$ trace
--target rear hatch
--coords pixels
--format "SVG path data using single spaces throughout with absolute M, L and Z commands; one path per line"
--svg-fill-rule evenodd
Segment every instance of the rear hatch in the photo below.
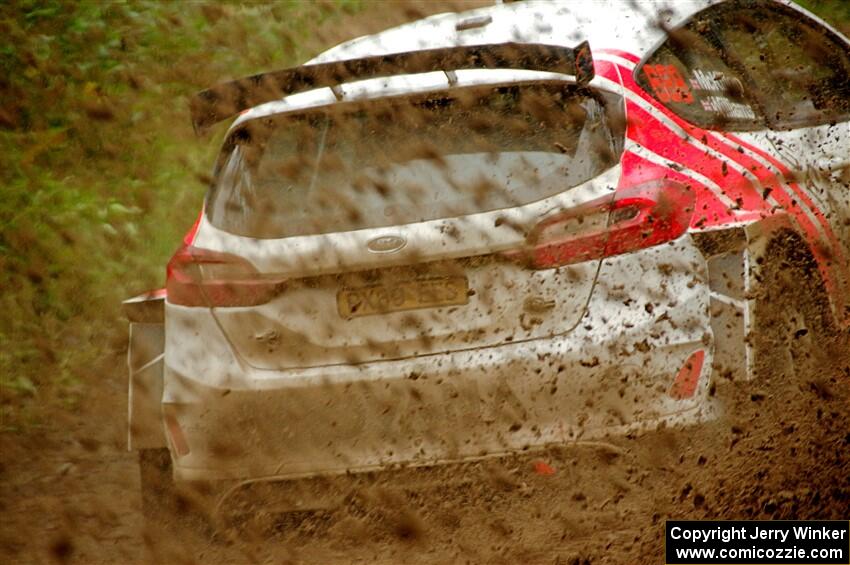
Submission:
M 465 87 L 419 95 L 347 103 L 248 121 L 232 132 L 224 146 L 196 246 L 216 251 L 191 254 L 206 285 L 219 289 L 201 293 L 234 347 L 250 365 L 265 369 L 284 369 L 396 359 L 504 344 L 567 333 L 579 323 L 594 287 L 610 201 L 619 176 L 618 159 L 623 137 L 611 118 L 621 100 L 557 80 L 506 85 Z M 541 241 L 559 243 L 553 246 L 532 245 Z

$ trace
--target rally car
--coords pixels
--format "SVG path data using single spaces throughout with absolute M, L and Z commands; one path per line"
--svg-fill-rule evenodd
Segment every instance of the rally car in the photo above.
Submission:
M 712 382 L 758 378 L 758 369 L 791 370 L 825 332 L 846 329 L 850 320 L 850 188 L 850 43 L 836 31 L 792 2 L 768 0 L 641 2 L 602 0 L 578 4 L 521 2 L 432 17 L 338 45 L 302 66 L 238 80 L 199 93 L 192 101 L 192 122 L 199 132 L 234 116 L 215 164 L 203 211 L 169 262 L 165 289 L 126 301 L 130 330 L 129 446 L 139 451 L 146 497 L 158 489 L 152 478 L 167 472 L 178 483 L 243 485 L 468 461 L 673 424 L 692 425 L 717 415 Z M 798 284 L 796 294 L 774 291 L 789 276 Z

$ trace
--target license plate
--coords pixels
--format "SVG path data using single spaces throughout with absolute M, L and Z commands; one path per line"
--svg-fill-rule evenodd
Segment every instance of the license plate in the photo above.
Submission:
M 337 296 L 338 310 L 343 319 L 407 310 L 455 305 L 468 304 L 468 280 L 464 277 L 445 277 L 440 278 L 405 281 L 340 290 Z

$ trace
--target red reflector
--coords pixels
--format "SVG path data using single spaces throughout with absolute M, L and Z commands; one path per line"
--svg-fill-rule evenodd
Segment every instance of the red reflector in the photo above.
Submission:
M 179 424 L 176 418 L 173 414 L 165 414 L 164 418 L 167 430 L 173 447 L 177 455 L 182 457 L 191 452 L 182 429 Z
M 704 350 L 698 350 L 691 355 L 680 369 L 671 386 L 668 395 L 673 398 L 679 400 L 683 400 L 693 396 L 697 388 L 704 360 Z

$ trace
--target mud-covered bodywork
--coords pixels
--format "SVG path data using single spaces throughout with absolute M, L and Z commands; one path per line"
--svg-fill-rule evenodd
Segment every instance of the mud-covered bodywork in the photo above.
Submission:
M 214 478 L 289 477 L 328 472 L 372 470 L 393 464 L 428 464 L 494 455 L 547 445 L 593 439 L 612 432 L 638 431 L 666 420 L 693 421 L 713 415 L 706 401 L 712 360 L 709 299 L 704 261 L 688 235 L 668 245 L 604 261 L 599 272 L 600 280 L 580 324 L 568 335 L 408 359 L 283 371 L 261 370 L 245 366 L 217 327 L 214 313 L 208 311 L 202 316 L 178 306 L 167 306 L 166 334 L 181 336 L 181 350 L 167 353 L 163 409 L 180 421 L 190 452 L 177 460 L 177 476 L 186 479 Z M 677 376 L 699 352 L 691 389 L 681 394 Z M 191 374 L 205 374 L 203 384 Z M 614 281 L 635 280 L 629 286 Z
M 800 233 L 827 290 L 832 318 L 848 324 L 850 192 L 840 156 L 850 153 L 850 121 L 821 92 L 843 88 L 829 75 L 818 90 L 807 121 L 779 126 L 759 123 L 745 80 L 667 44 L 703 17 L 720 21 L 730 5 L 753 10 L 777 10 L 777 20 L 792 15 L 814 28 L 820 21 L 785 2 L 596 2 L 580 9 L 555 3 L 513 3 L 462 14 L 443 14 L 332 48 L 312 62 L 319 63 L 459 46 L 507 43 L 574 46 L 589 41 L 595 75 L 585 86 L 572 75 L 521 69 L 463 69 L 346 82 L 306 91 L 250 108 L 232 124 L 215 171 L 215 181 L 200 218 L 169 266 L 162 357 L 133 352 L 137 344 L 157 341 L 157 327 L 136 321 L 131 335 L 131 446 L 169 446 L 177 478 L 268 480 L 462 461 L 676 423 L 694 424 L 717 413 L 709 400 L 712 377 L 753 378 L 753 341 L 750 335 L 765 251 L 777 233 Z M 565 92 L 558 107 L 581 117 L 565 143 L 530 129 L 545 144 L 533 147 L 463 148 L 464 136 L 487 131 L 489 142 L 505 141 L 490 129 L 469 131 L 450 128 L 471 123 L 467 114 L 432 109 L 450 108 L 473 92 L 477 100 L 520 99 L 547 86 Z M 359 161 L 375 139 L 402 153 L 407 139 L 392 128 L 433 141 L 425 156 L 440 165 L 432 171 L 420 156 L 393 166 L 367 164 L 371 193 L 344 175 L 332 177 L 333 199 L 307 201 L 325 178 L 318 166 L 326 146 Z M 297 131 L 290 142 L 313 163 L 289 174 L 294 197 L 263 203 L 259 190 L 279 131 Z M 385 104 L 424 104 L 429 118 L 416 129 L 402 120 L 377 130 L 366 118 L 357 135 L 333 135 L 341 114 L 365 115 Z M 451 190 L 474 192 L 474 186 L 511 195 L 511 205 L 480 196 L 446 204 Z M 427 138 L 427 124 L 443 120 L 453 135 Z M 426 195 L 393 208 L 395 192 Z M 847 41 L 825 26 L 822 37 L 847 49 Z M 588 168 L 570 178 L 569 168 Z

